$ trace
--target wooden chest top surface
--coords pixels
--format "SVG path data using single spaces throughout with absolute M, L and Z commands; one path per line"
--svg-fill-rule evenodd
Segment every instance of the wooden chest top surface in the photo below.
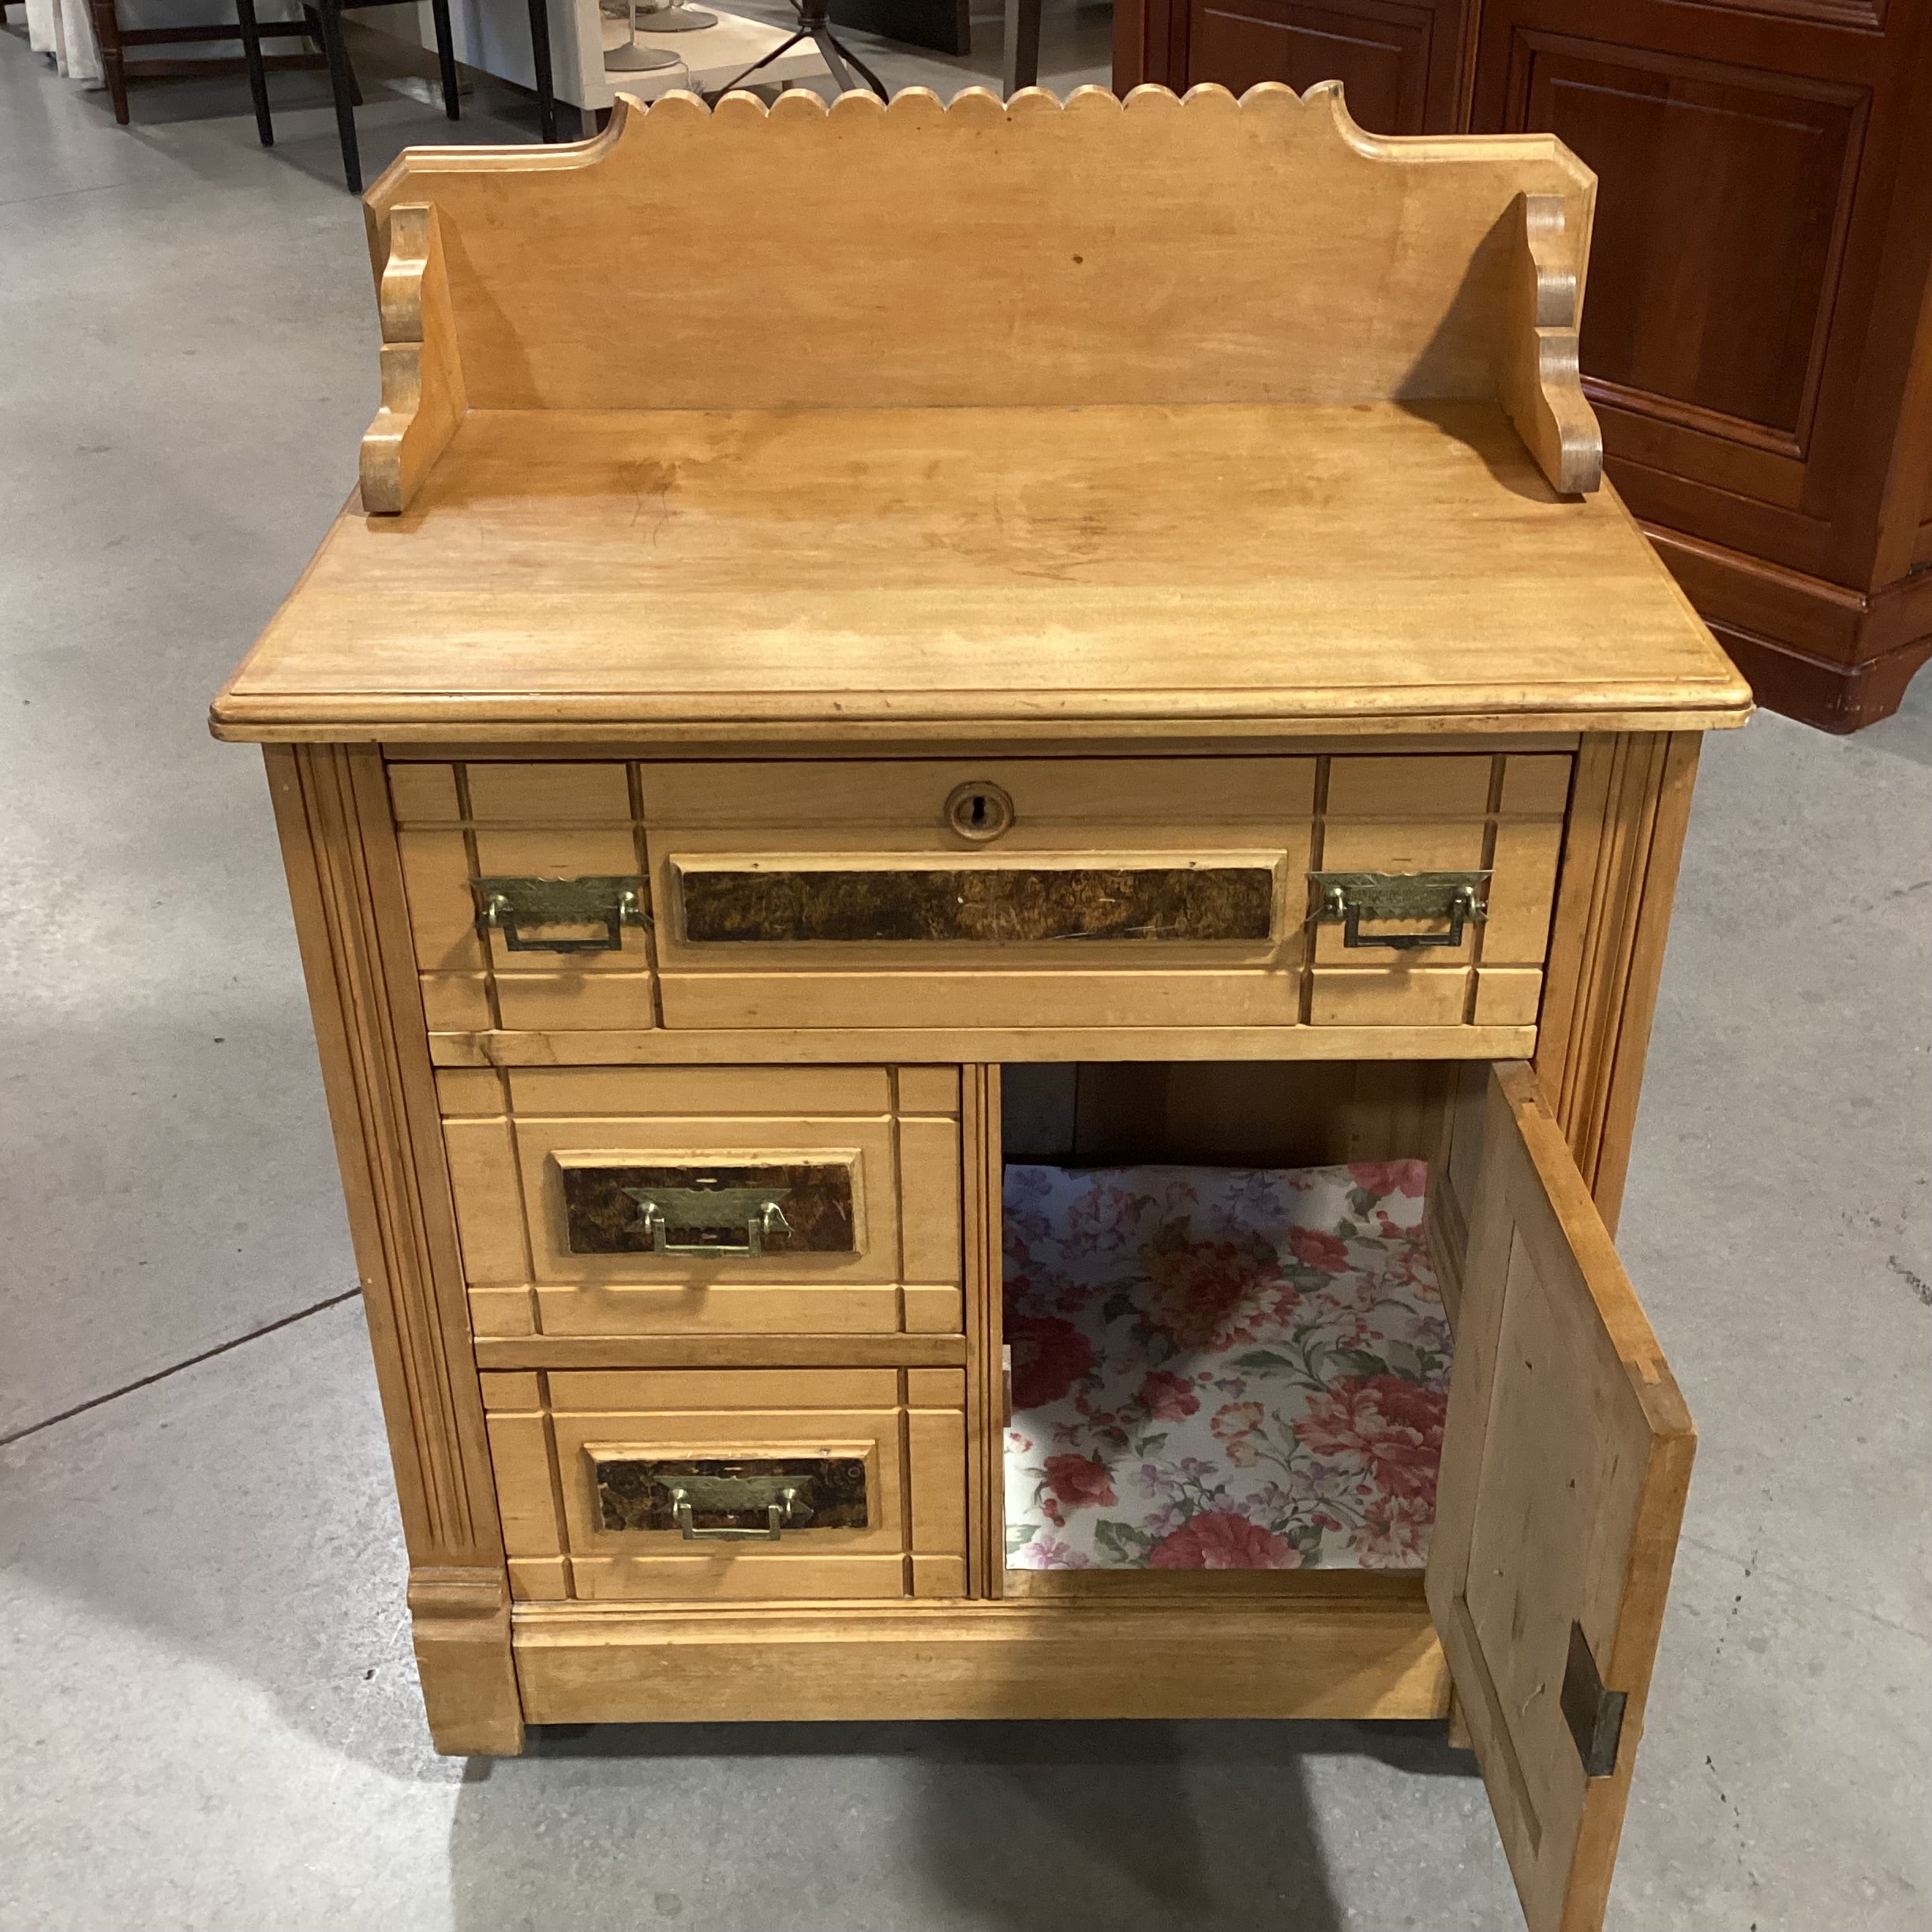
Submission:
M 1347 404 L 468 414 L 402 515 L 368 517 L 353 502 L 213 711 L 218 736 L 243 739 L 525 739 L 644 732 L 863 736 L 990 727 L 1024 734 L 1697 728 L 1742 721 L 1750 695 L 1613 494 L 1556 495 L 1500 409 L 1488 402 Z

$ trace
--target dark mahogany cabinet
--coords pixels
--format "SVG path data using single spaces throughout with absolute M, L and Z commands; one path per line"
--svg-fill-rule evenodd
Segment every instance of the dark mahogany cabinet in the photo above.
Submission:
M 1598 173 L 1600 188 L 1581 348 L 1587 387 L 1603 423 L 1608 470 L 1705 619 L 1769 705 L 1833 730 L 1851 730 L 1889 713 L 1932 650 L 1932 0 L 1116 0 L 1115 84 L 1289 82 L 1341 78 L 1354 118 L 1375 133 L 1553 130 Z

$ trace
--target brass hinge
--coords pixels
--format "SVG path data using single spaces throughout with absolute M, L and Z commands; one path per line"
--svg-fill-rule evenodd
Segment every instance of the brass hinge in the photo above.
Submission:
M 1602 1683 L 1597 1662 L 1580 1624 L 1573 1620 L 1559 1704 L 1588 1777 L 1593 1778 L 1609 1776 L 1615 1769 L 1628 1694 L 1608 1690 Z

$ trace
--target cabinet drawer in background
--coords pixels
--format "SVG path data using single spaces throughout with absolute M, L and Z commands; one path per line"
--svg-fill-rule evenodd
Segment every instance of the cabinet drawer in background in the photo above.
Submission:
M 520 1599 L 691 1601 L 962 1596 L 966 1541 L 964 1372 L 958 1368 L 712 1371 L 489 1372 L 482 1376 L 489 1436 L 514 1593 Z
M 962 1331 L 960 1078 L 954 1068 L 661 1068 L 444 1069 L 436 1077 L 474 1331 L 479 1335 L 957 1333 Z

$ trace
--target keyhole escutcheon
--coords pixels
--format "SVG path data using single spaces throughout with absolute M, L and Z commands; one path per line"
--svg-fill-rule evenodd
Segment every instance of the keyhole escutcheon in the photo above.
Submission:
M 976 844 L 991 842 L 1010 828 L 1016 817 L 1012 799 L 1002 787 L 987 781 L 971 781 L 957 786 L 948 796 L 945 813 L 946 823 L 959 837 Z

